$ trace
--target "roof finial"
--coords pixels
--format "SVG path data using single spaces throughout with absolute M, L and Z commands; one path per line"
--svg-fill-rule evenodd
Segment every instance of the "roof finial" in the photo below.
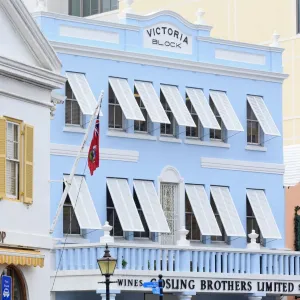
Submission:
M 36 5 L 36 9 L 34 10 L 39 11 L 47 11 L 47 0 L 37 0 Z
M 273 40 L 272 44 L 269 45 L 272 47 L 279 47 L 279 40 L 280 36 L 276 31 L 276 29 L 273 34 Z
M 204 19 L 205 11 L 203 9 L 199 8 L 196 13 L 197 19 L 195 23 L 195 24 L 200 25 L 206 25 L 206 23 Z

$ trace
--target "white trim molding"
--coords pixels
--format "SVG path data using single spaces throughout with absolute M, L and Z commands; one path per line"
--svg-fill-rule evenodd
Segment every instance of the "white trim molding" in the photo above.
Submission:
M 144 140 L 157 141 L 157 137 L 146 133 L 145 134 L 141 133 L 128 133 L 123 131 L 115 130 L 109 130 L 106 135 L 110 137 L 128 138 L 131 139 L 139 139 Z
M 178 143 L 182 143 L 182 140 L 175 137 L 164 136 L 160 136 L 159 139 L 159 141 L 163 142 Z
M 245 148 L 245 150 L 253 151 L 257 151 L 266 152 L 267 150 L 267 148 L 263 146 L 255 145 L 247 145 Z
M 235 160 L 227 159 L 213 158 L 201 157 L 201 167 L 204 168 L 219 169 L 226 170 L 239 171 L 259 173 L 264 173 L 282 175 L 284 174 L 284 164 L 268 163 L 248 161 Z
M 138 162 L 139 158 L 139 152 L 137 151 L 127 150 L 123 150 L 107 148 L 100 148 L 100 159 L 103 160 L 125 161 L 128 162 Z M 80 147 L 76 145 L 59 144 L 55 144 L 51 143 L 50 148 L 50 154 L 56 156 L 64 156 L 75 157 L 78 153 Z M 86 146 L 83 152 L 81 157 L 86 158 L 88 154 L 88 149 Z
M 172 69 L 185 70 L 202 73 L 220 75 L 249 79 L 260 81 L 259 80 L 282 83 L 288 76 L 288 75 L 282 73 L 239 68 L 206 63 L 158 56 L 141 53 L 136 53 L 117 50 L 100 48 L 83 45 L 78 45 L 52 41 L 51 43 L 55 50 L 59 53 L 82 56 L 106 59 L 139 64 L 161 67 L 164 67 Z
M 185 139 L 184 142 L 186 144 L 202 146 L 212 147 L 229 148 L 230 148 L 230 144 L 219 141 L 204 141 L 197 139 Z
M 86 129 L 79 126 L 70 126 L 67 125 L 63 128 L 63 132 L 79 133 L 85 134 L 86 133 Z

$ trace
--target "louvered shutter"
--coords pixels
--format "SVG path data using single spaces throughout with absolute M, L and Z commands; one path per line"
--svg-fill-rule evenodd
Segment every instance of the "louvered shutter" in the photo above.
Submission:
M 34 143 L 34 128 L 26 123 L 25 128 L 25 136 L 24 151 L 25 149 L 24 158 L 24 203 L 28 204 L 32 204 L 33 200 L 33 173 Z
M 6 175 L 5 177 L 6 171 L 6 119 L 2 117 L 0 117 L 0 198 L 1 198 L 5 197 L 6 191 Z

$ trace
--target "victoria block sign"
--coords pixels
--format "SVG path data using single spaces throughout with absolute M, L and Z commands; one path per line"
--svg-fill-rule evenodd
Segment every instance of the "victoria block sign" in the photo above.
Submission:
M 173 25 L 166 23 L 160 23 L 144 29 L 143 35 L 144 41 L 144 47 L 159 50 L 172 52 L 184 54 L 192 54 L 192 37 L 183 32 L 179 29 Z

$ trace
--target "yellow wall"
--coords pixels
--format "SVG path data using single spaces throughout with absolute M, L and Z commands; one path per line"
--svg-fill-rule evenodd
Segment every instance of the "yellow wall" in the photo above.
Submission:
M 197 18 L 197 10 L 200 8 L 205 11 L 204 19 L 208 25 L 212 25 L 213 29 L 211 34 L 213 37 L 251 43 L 263 44 L 267 45 L 271 43 L 272 35 L 275 30 L 280 34 L 280 46 L 284 48 L 283 61 L 284 72 L 290 75 L 284 84 L 283 91 L 283 99 L 284 141 L 286 145 L 296 144 L 300 143 L 300 36 L 298 40 L 296 33 L 296 0 L 253 0 L 249 1 L 243 0 L 135 0 L 132 6 L 133 12 L 137 13 L 146 14 L 164 9 L 175 11 L 191 22 L 195 22 Z M 120 0 L 120 11 L 125 7 L 125 0 Z

